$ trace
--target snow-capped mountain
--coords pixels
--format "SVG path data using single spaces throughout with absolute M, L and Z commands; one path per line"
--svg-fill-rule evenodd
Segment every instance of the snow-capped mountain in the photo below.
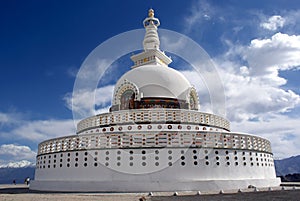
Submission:
M 28 167 L 32 167 L 35 165 L 31 162 L 26 160 L 23 160 L 15 162 L 10 162 L 6 164 L 0 164 L 0 168 L 21 168 Z

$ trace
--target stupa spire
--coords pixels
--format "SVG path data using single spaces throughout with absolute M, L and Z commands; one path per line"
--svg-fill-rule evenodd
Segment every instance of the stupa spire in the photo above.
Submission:
M 143 43 L 144 49 L 145 51 L 153 49 L 159 49 L 160 42 L 159 39 L 157 31 L 157 27 L 161 24 L 160 23 L 159 19 L 155 18 L 154 15 L 154 11 L 153 9 L 149 9 L 148 13 L 148 17 L 143 21 L 143 24 L 146 30 L 146 32 Z
M 136 55 L 133 55 L 131 58 L 135 65 L 131 67 L 133 68 L 144 65 L 154 65 L 169 66 L 167 65 L 173 61 L 169 58 L 169 57 L 165 55 L 165 53 L 160 50 L 160 42 L 157 30 L 160 23 L 159 19 L 154 17 L 154 11 L 153 9 L 149 9 L 148 13 L 148 17 L 145 18 L 143 22 L 144 27 L 146 32 L 145 35 L 143 42 L 143 47 L 144 51 Z

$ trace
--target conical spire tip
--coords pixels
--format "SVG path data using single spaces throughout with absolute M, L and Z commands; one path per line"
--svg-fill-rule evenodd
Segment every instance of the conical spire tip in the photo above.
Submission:
M 149 9 L 148 13 L 148 17 L 153 18 L 154 16 L 154 11 L 151 7 L 151 9 Z

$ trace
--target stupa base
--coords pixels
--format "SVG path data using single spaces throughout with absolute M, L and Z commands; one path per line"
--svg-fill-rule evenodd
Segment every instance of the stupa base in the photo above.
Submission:
M 94 181 L 32 181 L 30 185 L 31 190 L 59 192 L 148 192 L 171 191 L 218 191 L 222 190 L 245 189 L 250 186 L 259 188 L 266 187 L 275 187 L 280 185 L 280 178 L 276 178 L 274 179 L 252 179 L 230 180 L 212 180 L 190 181 L 138 181 L 134 182 L 122 181 L 100 181 L 102 182 Z

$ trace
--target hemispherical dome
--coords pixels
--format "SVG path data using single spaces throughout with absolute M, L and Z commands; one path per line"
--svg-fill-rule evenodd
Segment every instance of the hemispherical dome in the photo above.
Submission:
M 137 90 L 140 98 L 169 98 L 183 100 L 187 100 L 189 92 L 192 86 L 186 78 L 179 72 L 169 67 L 157 65 L 145 65 L 133 69 L 129 71 L 120 78 L 115 86 L 114 95 L 115 96 L 117 95 L 117 91 L 125 84 L 123 83 L 129 83 L 134 86 Z

